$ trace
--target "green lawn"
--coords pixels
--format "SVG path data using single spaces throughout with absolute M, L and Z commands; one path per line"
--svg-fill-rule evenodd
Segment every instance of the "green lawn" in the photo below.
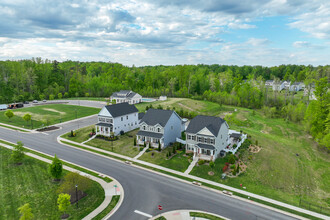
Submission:
M 59 183 L 54 183 L 48 172 L 48 164 L 30 157 L 25 158 L 22 165 L 18 166 L 13 164 L 10 160 L 11 151 L 0 146 L 0 198 L 0 219 L 19 219 L 19 212 L 16 210 L 25 203 L 29 203 L 34 215 L 34 219 L 60 219 L 61 214 L 56 205 L 56 200 L 58 195 L 56 192 L 59 186 Z M 79 208 L 77 209 L 75 205 L 71 205 L 73 210 L 69 211 L 70 219 L 81 219 L 101 204 L 104 199 L 104 190 L 98 183 L 90 180 L 92 183 L 90 189 L 86 191 L 87 196 L 80 200 L 79 201 Z M 64 172 L 66 175 L 67 171 Z
M 166 148 L 160 152 L 156 150 L 150 151 L 151 152 L 146 152 L 138 159 L 148 162 L 159 165 L 165 167 L 182 172 L 183 172 L 187 169 L 190 164 L 188 157 L 183 156 L 184 154 L 185 153 L 178 151 L 181 153 L 176 154 L 176 155 L 169 159 L 166 158 L 167 153 L 170 152 L 172 153 L 173 148 L 172 147 L 168 147 Z
M 137 128 L 136 130 L 134 130 L 124 134 L 125 135 L 118 136 L 118 140 L 112 142 L 103 139 L 95 138 L 90 141 L 85 143 L 85 144 L 105 150 L 120 154 L 131 157 L 135 157 L 139 152 L 139 148 L 137 147 L 133 147 L 134 138 L 136 137 L 136 132 L 137 134 L 138 130 Z
M 111 212 L 111 211 L 117 204 L 120 198 L 120 196 L 118 195 L 114 195 L 116 196 L 112 196 L 111 202 L 109 204 L 105 209 L 92 219 L 95 220 L 100 220 L 102 219 Z
M 91 125 L 74 131 L 76 134 L 76 136 L 74 137 L 70 137 L 71 132 L 69 132 L 61 136 L 62 138 L 66 138 L 66 139 L 80 143 L 81 143 L 89 139 L 90 138 L 89 134 L 91 133 L 93 128 L 95 128 L 95 125 Z
M 228 122 L 231 129 L 242 130 L 252 136 L 253 144 L 257 139 L 262 150 L 256 154 L 245 152 L 243 155 L 243 160 L 248 166 L 248 170 L 237 178 L 222 180 L 220 177 L 225 161 L 220 159 L 216 160 L 216 165 L 214 169 L 215 175 L 210 177 L 207 172 L 212 169 L 205 165 L 196 167 L 192 170 L 191 174 L 239 188 L 241 183 L 246 187 L 248 191 L 299 206 L 299 197 L 309 202 L 329 208 L 330 204 L 329 194 L 330 190 L 330 158 L 328 153 L 323 150 L 318 148 L 317 145 L 304 130 L 303 126 L 296 123 L 286 122 L 282 119 L 272 119 L 264 117 L 258 110 L 254 115 L 251 110 L 241 108 L 237 108 L 237 112 L 233 113 L 233 120 Z M 247 159 L 249 155 L 252 155 L 252 160 Z
M 79 118 L 95 114 L 97 114 L 101 109 L 82 106 L 76 106 L 61 104 L 50 104 L 48 105 L 43 105 L 12 110 L 14 113 L 14 117 L 9 120 L 4 114 L 4 110 L 0 115 L 0 122 L 12 125 L 29 129 L 33 129 L 42 127 L 43 125 L 46 126 Z M 23 120 L 22 116 L 28 113 L 32 116 L 32 121 L 27 122 Z
M 196 212 L 190 212 L 190 216 L 193 217 L 197 217 L 204 218 L 210 220 L 223 220 L 223 218 L 217 217 L 216 216 L 204 213 Z

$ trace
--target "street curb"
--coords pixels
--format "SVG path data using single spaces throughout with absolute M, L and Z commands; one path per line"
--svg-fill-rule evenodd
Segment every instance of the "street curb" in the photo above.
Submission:
M 115 181 L 117 185 L 118 183 L 120 190 L 121 188 L 120 195 L 120 199 L 119 201 L 106 217 L 109 217 L 113 215 L 119 208 L 123 201 L 124 195 L 124 190 L 122 186 L 119 181 L 114 178 L 110 176 L 91 169 L 82 166 L 65 160 L 60 160 L 70 164 L 71 164 L 90 171 L 103 176 L 108 177 L 114 182 Z M 78 170 L 74 168 L 64 165 L 63 166 L 64 169 L 72 172 L 78 172 L 80 176 L 81 175 L 89 177 L 90 179 L 99 183 L 103 189 L 106 194 L 106 190 L 104 186 L 106 184 L 110 184 L 99 178 Z M 52 161 L 48 159 L 38 155 L 28 152 L 27 155 L 36 159 L 50 164 Z M 54 157 L 53 156 L 46 153 L 41 152 L 37 150 L 32 149 L 28 147 L 24 146 L 24 148 L 31 150 L 50 157 Z M 105 194 L 105 198 L 102 203 L 87 215 L 83 218 L 87 220 L 86 216 L 89 216 L 92 212 L 98 208 L 103 205 L 103 203 L 106 199 L 106 195 Z M 109 202 L 110 203 L 107 203 L 104 209 L 103 209 L 98 213 L 91 217 L 87 217 L 90 219 L 97 216 L 100 213 L 110 204 L 111 200 L 111 198 Z M 12 149 L 12 147 L 2 143 L 0 143 L 0 146 L 2 146 L 9 149 Z M 16 144 L 11 142 L 0 138 L 0 140 L 2 140 L 9 143 Z
M 191 212 L 195 212 L 207 214 L 217 217 L 221 218 L 225 220 L 230 220 L 230 219 L 220 215 L 208 212 L 197 210 L 172 210 L 174 211 L 170 211 L 162 213 L 152 217 L 153 218 L 148 219 L 150 220 L 154 220 L 158 218 L 159 217 L 164 216 L 164 214 L 169 214 L 173 212 L 186 212 L 190 213 Z

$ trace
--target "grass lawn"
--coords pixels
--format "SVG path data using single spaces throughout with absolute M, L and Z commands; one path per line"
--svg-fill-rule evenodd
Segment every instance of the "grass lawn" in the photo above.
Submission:
M 89 135 L 92 131 L 93 128 L 95 128 L 95 125 L 91 125 L 77 130 L 75 130 L 76 136 L 74 137 L 70 137 L 71 132 L 69 132 L 61 136 L 62 138 L 66 138 L 66 139 L 80 143 L 81 143 L 89 139 L 90 138 Z
M 82 106 L 76 106 L 61 104 L 52 104 L 48 105 L 43 105 L 31 107 L 16 109 L 12 110 L 14 113 L 14 117 L 9 120 L 4 114 L 4 112 L 1 112 L 0 117 L 0 122 L 20 127 L 24 127 L 32 130 L 31 121 L 27 122 L 23 120 L 23 116 L 28 113 L 32 116 L 33 129 L 42 127 L 43 125 L 46 126 L 79 118 L 84 117 L 95 114 L 97 114 L 101 109 Z
M 81 100 L 96 101 L 103 101 L 105 102 L 109 100 L 109 97 L 73 97 L 71 98 L 62 98 L 62 100 Z
M 248 191 L 299 206 L 300 198 L 314 204 L 329 208 L 330 204 L 329 191 L 330 193 L 330 158 L 328 153 L 323 150 L 318 148 L 316 144 L 304 130 L 303 126 L 296 123 L 286 122 L 282 119 L 276 119 L 266 118 L 261 112 L 257 111 L 253 115 L 252 110 L 241 108 L 237 108 L 237 112 L 232 113 L 234 120 L 228 122 L 231 129 L 242 130 L 252 136 L 253 143 L 257 140 L 262 149 L 259 153 L 255 154 L 246 151 L 243 155 L 243 160 L 248 166 L 247 171 L 236 178 L 221 180 L 221 174 L 223 166 L 226 161 L 221 159 L 216 160 L 216 165 L 214 169 L 215 175 L 210 177 L 207 172 L 212 170 L 209 166 L 202 165 L 194 168 L 190 174 L 212 180 L 239 188 L 241 183 L 246 187 Z M 248 159 L 248 155 L 252 155 L 252 160 Z
M 188 162 L 188 157 L 182 156 L 185 154 L 181 151 L 179 151 L 176 155 L 169 159 L 165 158 L 168 152 L 173 152 L 173 148 L 172 147 L 168 147 L 166 148 L 160 152 L 157 150 L 146 152 L 140 157 L 139 156 L 139 160 L 141 160 L 155 164 L 165 167 L 182 172 L 183 172 L 187 169 L 190 164 L 189 160 Z
M 111 201 L 107 207 L 101 212 L 96 216 L 92 219 L 95 220 L 100 220 L 104 218 L 105 216 L 109 214 L 112 209 L 116 206 L 120 198 L 120 196 L 118 195 L 116 195 L 112 197 Z
M 34 215 L 34 219 L 60 219 L 61 213 L 59 212 L 56 204 L 58 193 L 56 192 L 59 186 L 59 183 L 54 183 L 51 177 L 48 173 L 48 164 L 30 157 L 25 157 L 22 165 L 18 166 L 13 164 L 10 159 L 11 150 L 1 147 L 0 148 L 0 192 L 0 219 L 19 219 L 19 213 L 17 209 L 26 203 L 29 203 Z M 79 208 L 77 209 L 75 205 L 71 205 L 71 209 L 68 213 L 70 214 L 70 219 L 81 219 L 101 204 L 104 199 L 104 190 L 98 183 L 90 180 L 92 184 L 89 190 L 85 191 L 88 195 L 79 201 Z M 66 170 L 64 174 L 68 173 Z
M 120 154 L 131 157 L 135 157 L 139 152 L 139 148 L 137 147 L 133 147 L 134 138 L 136 137 L 136 132 L 137 134 L 138 130 L 138 129 L 134 130 L 124 134 L 125 135 L 118 136 L 119 139 L 113 142 L 109 141 L 103 139 L 95 138 L 90 141 L 85 143 L 85 144 L 105 150 Z
M 212 220 L 223 220 L 223 218 L 220 218 L 209 214 L 197 212 L 190 212 L 190 217 L 198 217 L 207 219 Z

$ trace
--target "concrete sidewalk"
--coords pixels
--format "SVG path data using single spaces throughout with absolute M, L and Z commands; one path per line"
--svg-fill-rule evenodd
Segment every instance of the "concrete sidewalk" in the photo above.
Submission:
M 61 143 L 61 140 L 88 148 L 97 151 L 105 153 L 130 161 L 135 162 L 151 167 L 161 170 L 192 179 L 199 182 L 205 183 L 238 193 L 250 197 L 254 198 L 283 207 L 302 213 L 316 217 L 322 219 L 330 219 L 328 216 L 298 207 L 288 204 L 272 199 L 252 193 L 246 191 L 212 181 L 195 176 L 167 168 L 154 164 L 133 158 L 115 153 L 104 150 L 75 142 L 62 138 L 60 136 L 56 139 L 59 143 L 71 147 L 75 147 L 73 146 Z M 278 212 L 284 213 L 287 215 L 293 216 L 297 218 L 302 218 L 302 217 L 268 206 L 248 200 L 246 200 L 252 202 L 257 205 L 270 209 L 275 210 Z M 89 151 L 85 150 L 91 153 L 106 157 L 106 156 Z M 167 175 L 172 178 L 179 180 L 184 181 L 184 180 Z M 240 199 L 244 199 L 240 197 L 234 196 Z M 107 158 L 113 159 L 115 158 L 108 157 Z M 205 187 L 209 190 L 211 188 Z M 220 192 L 219 189 L 215 191 Z M 83 150 L 85 149 L 80 149 Z
M 186 175 L 190 173 L 192 169 L 193 169 L 198 161 L 198 157 L 195 157 L 187 169 L 184 173 Z
M 149 150 L 149 145 L 145 147 L 138 155 L 134 157 L 134 159 L 138 159 L 140 157 L 145 153 L 148 148 Z M 140 148 L 140 147 L 139 146 L 139 148 Z
M 106 177 L 106 176 L 113 180 L 112 182 L 108 183 L 104 181 L 104 180 L 91 175 L 80 171 L 70 167 L 63 165 L 63 169 L 67 170 L 71 172 L 76 172 L 80 174 L 78 175 L 84 176 L 100 184 L 104 190 L 105 194 L 105 198 L 103 202 L 94 210 L 82 219 L 87 220 L 88 220 L 93 218 L 103 211 L 110 203 L 112 199 L 112 196 L 116 195 L 120 195 L 120 199 L 116 206 L 107 216 L 108 217 L 109 217 L 118 209 L 121 204 L 123 200 L 124 191 L 123 188 L 119 182 L 113 178 L 109 176 L 103 174 L 99 174 L 104 177 Z M 32 153 L 25 153 L 26 155 L 45 162 L 50 164 L 53 162 L 52 161 L 40 156 L 36 155 Z M 13 147 L 2 143 L 0 143 L 0 145 L 9 149 L 13 149 Z M 89 170 L 88 168 L 83 167 L 82 168 Z M 98 172 L 91 170 L 92 172 L 98 173 Z M 48 155 L 47 154 L 40 152 L 38 152 L 46 155 Z M 73 164 L 70 162 L 64 161 L 71 164 Z M 77 166 L 82 167 L 75 164 L 73 165 Z M 33 150 L 37 152 L 39 151 Z

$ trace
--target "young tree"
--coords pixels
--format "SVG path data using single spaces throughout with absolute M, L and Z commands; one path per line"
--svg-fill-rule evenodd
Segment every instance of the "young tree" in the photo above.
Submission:
M 31 120 L 31 115 L 27 113 L 28 114 L 26 114 L 22 117 L 24 121 L 25 120 L 27 122 Z
M 143 147 L 145 148 L 146 146 L 146 142 L 144 141 Z
M 234 164 L 236 160 L 235 161 L 235 156 L 232 154 L 231 154 L 228 161 L 230 164 Z
M 11 110 L 7 110 L 7 112 L 6 110 L 4 114 L 9 120 L 10 122 L 10 120 L 14 115 L 13 111 Z
M 19 219 L 20 220 L 31 220 L 35 217 L 34 216 L 32 212 L 32 208 L 31 210 L 29 203 L 27 203 L 22 206 L 18 208 L 18 210 L 21 216 Z
M 58 99 L 62 99 L 63 96 L 62 93 L 58 93 L 57 97 L 58 95 Z
M 159 141 L 158 143 L 158 150 L 160 153 L 161 149 L 161 145 Z
M 52 164 L 49 165 L 49 171 L 52 176 L 55 180 L 59 180 L 62 175 L 63 170 L 62 163 L 58 158 L 56 154 L 55 155 L 53 159 Z
M 240 170 L 239 163 L 238 163 L 236 171 L 236 173 L 239 173 Z
M 136 138 L 134 136 L 134 146 L 136 146 Z
M 57 201 L 58 207 L 59 210 L 65 214 L 66 210 L 67 211 L 71 204 L 70 202 L 71 196 L 68 194 L 63 193 L 59 194 Z
M 24 153 L 25 149 L 24 150 L 23 143 L 19 141 L 18 140 L 17 145 L 14 145 L 13 150 L 11 156 L 12 160 L 16 163 L 21 163 L 25 155 Z
M 215 163 L 212 161 L 211 162 L 210 160 L 209 165 L 212 169 L 215 167 Z
M 71 172 L 67 174 L 66 174 L 63 179 L 63 183 L 61 185 L 58 189 L 58 192 L 61 193 L 68 193 L 72 195 L 75 191 L 76 185 L 78 186 L 78 190 L 82 192 L 85 191 L 90 188 L 90 182 L 88 178 L 80 175 L 76 172 Z
M 174 145 L 173 147 L 173 154 L 177 153 L 176 152 L 176 149 Z

